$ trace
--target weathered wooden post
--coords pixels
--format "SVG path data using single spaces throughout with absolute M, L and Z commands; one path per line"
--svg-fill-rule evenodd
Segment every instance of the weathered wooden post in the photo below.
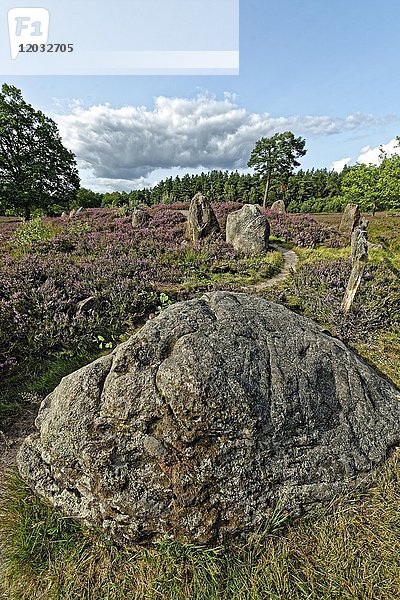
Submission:
M 367 230 L 369 222 L 368 220 L 362 219 L 361 223 L 355 227 L 351 236 L 351 252 L 352 268 L 342 304 L 342 310 L 347 314 L 351 307 L 355 296 L 361 282 L 365 267 L 368 260 L 368 237 Z
M 353 231 L 359 225 L 361 220 L 361 216 L 358 205 L 347 204 L 343 213 L 340 225 L 338 230 L 345 236 L 350 238 Z

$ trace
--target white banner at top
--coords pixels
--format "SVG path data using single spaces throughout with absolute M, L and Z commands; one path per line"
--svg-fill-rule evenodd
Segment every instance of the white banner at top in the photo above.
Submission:
M 104 0 L 43 0 L 38 7 L 38 0 L 26 0 L 10 2 L 6 0 L 0 8 L 0 74 L 5 75 L 87 75 L 204 74 L 239 74 L 239 0 L 118 0 L 111 2 Z

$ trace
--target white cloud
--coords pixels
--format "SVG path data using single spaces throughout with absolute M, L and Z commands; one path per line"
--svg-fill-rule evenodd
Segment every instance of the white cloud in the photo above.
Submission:
M 73 105 L 69 114 L 59 114 L 56 118 L 65 144 L 76 154 L 80 168 L 92 174 L 84 181 L 93 178 L 92 186 L 119 189 L 130 189 L 141 186 L 148 180 L 154 180 L 154 171 L 158 169 L 174 169 L 193 170 L 201 166 L 205 169 L 243 169 L 257 139 L 290 129 L 297 135 L 325 136 L 350 130 L 359 130 L 381 122 L 372 116 L 359 113 L 342 118 L 333 118 L 326 116 L 272 116 L 267 113 L 252 113 L 239 106 L 235 96 L 226 94 L 222 101 L 203 93 L 192 99 L 159 97 L 155 98 L 153 109 L 142 106 L 126 106 L 115 108 L 107 104 L 84 108 L 78 101 Z
M 331 169 L 332 170 L 339 172 L 341 172 L 346 165 L 351 161 L 351 157 L 345 157 L 347 158 L 340 159 L 332 162 Z
M 392 156 L 398 154 L 400 155 L 400 149 L 398 140 L 395 137 L 386 144 L 372 148 L 370 146 L 366 146 L 361 149 L 357 162 L 361 163 L 370 164 L 379 164 L 382 151 L 388 155 L 386 156 Z

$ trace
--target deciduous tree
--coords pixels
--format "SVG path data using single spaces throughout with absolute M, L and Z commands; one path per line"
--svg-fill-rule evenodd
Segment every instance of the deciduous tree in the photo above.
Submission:
M 56 123 L 40 111 L 36 110 L 24 100 L 21 91 L 13 86 L 3 84 L 0 96 L 0 203 L 3 207 L 14 210 L 18 214 L 23 214 L 28 220 L 33 209 L 40 208 L 47 211 L 54 205 L 68 206 L 75 198 L 79 185 L 79 177 L 74 154 L 64 147 Z

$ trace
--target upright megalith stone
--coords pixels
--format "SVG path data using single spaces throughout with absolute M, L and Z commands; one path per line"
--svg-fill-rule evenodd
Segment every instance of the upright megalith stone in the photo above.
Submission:
M 286 208 L 285 204 L 283 200 L 277 200 L 272 204 L 271 209 L 273 211 L 282 213 L 286 213 Z
M 134 229 L 142 227 L 148 224 L 149 220 L 150 220 L 150 216 L 147 211 L 143 210 L 145 209 L 135 208 L 132 214 L 132 226 Z
M 339 231 L 349 239 L 355 227 L 359 224 L 361 216 L 358 205 L 347 204 L 344 211 L 339 228 Z
M 362 219 L 360 224 L 356 226 L 351 237 L 351 256 L 352 268 L 342 305 L 342 308 L 345 313 L 349 312 L 359 287 L 361 283 L 365 267 L 368 261 L 368 236 L 367 229 L 369 224 L 368 220 Z
M 234 249 L 239 252 L 249 255 L 255 255 L 263 253 L 268 249 L 269 243 L 270 226 L 267 218 L 263 215 L 259 206 L 250 204 L 245 204 L 242 208 L 229 214 L 227 218 L 226 227 L 226 242 L 233 245 Z
M 187 236 L 192 242 L 196 243 L 200 240 L 220 232 L 220 226 L 210 202 L 203 194 L 197 193 L 193 198 L 190 205 L 188 217 L 187 232 Z
M 326 334 L 319 325 L 281 306 L 254 296 L 225 292 L 216 292 L 169 307 L 111 353 L 64 378 L 42 404 L 36 422 L 37 431 L 25 440 L 18 455 L 19 471 L 34 490 L 68 515 L 104 529 L 109 537 L 134 543 L 157 541 L 168 536 L 181 541 L 215 544 L 238 536 L 244 539 L 264 526 L 265 518 L 277 502 L 295 514 L 335 497 L 369 478 L 375 467 L 385 460 L 390 450 L 400 443 L 400 393 L 338 340 Z

